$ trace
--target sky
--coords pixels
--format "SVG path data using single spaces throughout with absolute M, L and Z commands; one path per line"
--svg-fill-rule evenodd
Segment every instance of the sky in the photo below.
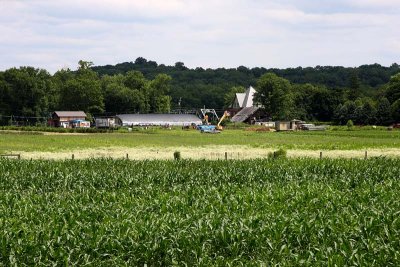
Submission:
M 365 64 L 378 64 L 389 66 L 393 63 L 400 63 L 400 0 L 66 0 L 0 0 L 0 71 L 13 67 L 30 66 L 45 69 L 52 73 L 63 68 L 76 69 L 79 60 L 91 61 L 96 65 L 114 64 L 133 61 L 138 57 L 143 57 L 161 64 L 172 65 L 179 61 L 190 67 L 216 68 L 220 67 L 233 68 L 240 66 L 253 67 L 279 68 L 335 65 L 353 67 Z

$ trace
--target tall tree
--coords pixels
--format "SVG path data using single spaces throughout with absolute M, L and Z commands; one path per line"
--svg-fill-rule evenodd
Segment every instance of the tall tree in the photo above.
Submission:
M 286 120 L 291 119 L 292 111 L 293 113 L 294 103 L 293 98 L 291 90 L 291 85 L 289 81 L 283 78 L 279 77 L 275 74 L 271 73 L 267 73 L 260 77 L 257 83 L 255 98 L 265 109 L 270 116 L 275 120 Z
M 391 105 L 392 117 L 395 122 L 400 122 L 400 99 L 397 100 Z
M 150 82 L 149 87 L 149 93 L 150 111 L 157 113 L 166 113 L 170 111 L 171 107 L 171 97 L 168 95 L 170 91 L 170 82 L 172 79 L 171 77 L 165 74 L 160 74 L 155 77 L 155 79 Z
M 22 67 L 18 69 L 14 68 L 4 71 L 4 78 L 2 86 L 3 95 L 9 102 L 10 112 L 14 115 L 18 115 L 34 117 L 42 117 L 47 115 L 48 111 L 48 93 L 50 90 L 50 75 L 47 71 L 40 69 L 36 69 L 32 67 Z
M 97 74 L 86 66 L 86 63 L 82 63 L 80 60 L 80 66 L 73 78 L 67 80 L 64 85 L 60 91 L 60 108 L 67 110 L 82 110 L 88 112 L 92 114 L 101 113 L 104 111 L 104 101 L 101 86 L 100 80 Z
M 376 114 L 377 119 L 377 123 L 380 125 L 389 125 L 392 121 L 391 106 L 389 101 L 387 98 L 383 97 L 384 98 L 379 99 L 377 109 L 377 116 Z
M 400 99 L 400 73 L 396 74 L 397 75 L 392 76 L 387 86 L 386 96 L 390 103 L 392 104 L 399 99 Z

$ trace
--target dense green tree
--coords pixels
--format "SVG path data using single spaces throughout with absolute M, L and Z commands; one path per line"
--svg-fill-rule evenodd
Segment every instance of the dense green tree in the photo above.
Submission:
M 257 102 L 261 103 L 261 104 L 265 109 L 268 114 L 275 120 L 287 120 L 291 118 L 293 111 L 294 105 L 293 96 L 291 90 L 291 85 L 289 81 L 276 75 L 272 73 L 267 73 L 260 77 L 260 78 L 257 82 L 256 92 L 255 97 Z
M 5 71 L 3 77 L 3 81 L 1 85 L 2 89 L 3 99 L 7 99 L 10 103 L 3 105 L 4 107 L 8 106 L 10 113 L 16 115 L 35 117 L 42 117 L 47 115 L 49 103 L 48 102 L 48 93 L 50 90 L 50 75 L 47 71 L 40 69 L 36 69 L 32 67 L 22 67 L 18 69 L 14 68 Z
M 0 72 L 0 115 L 6 115 L 11 114 L 11 109 L 13 108 L 9 105 L 11 105 L 10 92 L 10 86 L 4 79 L 4 73 Z M 0 117 L 0 121 L 2 121 L 5 119 L 1 118 Z
M 342 106 L 342 104 L 338 105 L 335 111 L 334 120 L 337 123 L 343 125 L 349 120 L 354 121 L 352 122 L 357 121 L 358 111 L 360 107 L 353 101 L 348 100 L 350 101 L 346 101 Z
M 100 80 L 97 74 L 92 70 L 85 66 L 86 63 L 82 63 L 80 60 L 80 67 L 76 73 L 72 78 L 68 79 L 62 87 L 60 91 L 60 108 L 64 110 L 82 110 L 89 113 L 94 114 L 102 113 L 104 110 L 104 98 L 102 92 Z
M 138 71 L 130 71 L 126 73 L 125 78 L 125 86 L 130 88 L 131 89 L 138 90 L 142 92 L 144 92 L 146 91 L 148 86 L 148 82 L 142 73 Z
M 391 106 L 389 101 L 387 98 L 383 97 L 384 98 L 379 99 L 377 109 L 377 113 L 376 118 L 377 120 L 377 124 L 382 125 L 389 125 L 392 121 Z
M 358 115 L 357 121 L 361 124 L 364 125 L 373 125 L 377 123 L 377 111 L 375 107 L 372 103 L 371 101 L 367 101 L 363 103 L 360 109 L 361 111 Z
M 334 110 L 339 103 L 342 103 L 342 101 L 336 99 L 336 90 L 330 90 L 323 86 L 318 85 L 306 84 L 296 84 L 292 85 L 295 104 L 294 117 L 304 120 L 311 120 L 328 121 L 332 119 L 333 113 Z
M 400 73 L 396 74 L 397 75 L 392 76 L 387 86 L 386 96 L 389 101 L 389 102 L 393 104 L 396 101 L 400 99 Z
M 158 74 L 149 84 L 149 93 L 150 111 L 156 113 L 166 113 L 170 112 L 171 106 L 171 97 L 168 95 L 170 91 L 170 85 L 171 77 L 165 74 Z
M 391 112 L 392 118 L 396 123 L 400 122 L 400 99 L 396 100 L 391 106 Z
M 357 69 L 354 69 L 351 74 L 350 76 L 349 87 L 349 92 L 348 99 L 354 101 L 360 96 L 360 81 L 358 75 Z
M 107 86 L 105 93 L 105 107 L 108 112 L 113 114 L 128 113 L 134 113 L 141 112 L 143 108 L 144 98 L 143 94 L 137 90 L 133 90 L 123 85 L 121 85 L 114 83 L 112 83 Z

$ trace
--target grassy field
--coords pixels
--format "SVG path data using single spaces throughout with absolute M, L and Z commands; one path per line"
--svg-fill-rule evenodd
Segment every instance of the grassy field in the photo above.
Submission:
M 229 161 L 136 161 L 118 160 L 50 161 L 0 160 L 0 265 L 31 266 L 49 265 L 130 266 L 168 266 L 172 265 L 189 266 L 266 266 L 278 264 L 284 266 L 400 266 L 400 206 L 399 159 L 376 159 L 365 160 L 314 160 L 310 159 Z
M 377 148 L 375 149 L 394 148 L 400 148 L 400 131 L 374 130 L 356 130 L 352 131 L 342 130 L 319 132 L 255 132 L 240 130 L 227 130 L 219 134 L 201 134 L 197 131 L 169 130 L 153 129 L 151 130 L 128 133 L 82 134 L 52 134 L 48 135 L 25 132 L 17 134 L 14 132 L 0 132 L 0 153 L 15 151 L 62 151 L 78 149 L 91 149 L 113 147 L 177 147 L 182 146 L 191 147 L 214 146 L 230 146 L 234 145 L 251 147 L 256 148 L 277 148 L 311 150 L 343 150 Z

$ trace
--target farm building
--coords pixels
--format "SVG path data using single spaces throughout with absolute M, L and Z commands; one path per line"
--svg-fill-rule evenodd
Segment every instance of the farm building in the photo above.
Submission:
M 80 127 L 81 122 L 86 122 L 81 125 L 87 125 L 86 116 L 85 112 L 81 111 L 56 111 L 52 114 L 52 118 L 48 122 L 50 126 L 68 128 L 73 127 L 74 124 L 76 127 Z
M 243 108 L 231 118 L 231 121 L 236 123 L 239 122 L 244 122 L 253 124 L 259 119 L 264 116 L 264 111 L 258 107 L 247 107 Z
M 122 114 L 116 116 L 116 124 L 120 126 L 167 126 L 165 125 L 172 126 L 187 126 L 195 124 L 196 125 L 202 124 L 202 120 L 195 115 L 191 114 Z
M 275 124 L 275 129 L 278 131 L 286 131 L 290 130 L 290 124 L 291 126 L 290 122 L 286 121 L 276 121 Z
M 254 100 L 254 96 L 256 92 L 254 88 L 250 86 L 245 93 L 236 93 L 235 98 L 233 101 L 230 109 L 228 109 L 229 113 L 232 114 L 231 122 L 244 122 L 253 124 L 256 121 L 265 116 L 264 112 Z
M 96 128 L 115 128 L 116 126 L 115 121 L 115 117 L 97 117 L 99 118 L 95 118 L 95 124 Z
M 275 129 L 278 131 L 298 130 L 300 125 L 305 123 L 305 122 L 300 120 L 294 119 L 295 120 L 287 121 L 276 121 L 275 124 Z
M 254 94 L 257 92 L 255 90 L 251 85 L 246 91 L 245 93 L 236 93 L 235 98 L 233 102 L 231 107 L 234 108 L 240 108 L 251 107 L 255 106 L 254 98 Z

